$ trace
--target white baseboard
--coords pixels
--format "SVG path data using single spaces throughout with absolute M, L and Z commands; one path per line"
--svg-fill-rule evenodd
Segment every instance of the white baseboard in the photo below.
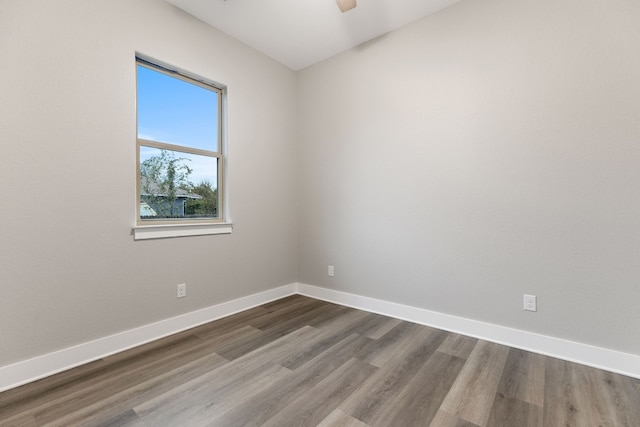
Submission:
M 640 379 L 640 356 L 562 339 L 460 317 L 348 293 L 304 284 L 296 284 L 297 293 L 315 298 L 424 325 L 509 346 L 593 367 Z
M 290 284 L 209 307 L 88 342 L 6 366 L 0 367 L 0 392 L 85 364 L 102 358 L 200 325 L 262 304 L 294 294 L 296 290 L 296 284 Z
M 294 283 L 230 301 L 88 342 L 6 366 L 0 367 L 0 392 L 103 358 L 108 356 L 259 305 L 297 293 L 306 296 L 437 328 L 554 357 L 633 377 L 640 378 L 640 356 L 487 323 L 377 299 L 299 283 Z

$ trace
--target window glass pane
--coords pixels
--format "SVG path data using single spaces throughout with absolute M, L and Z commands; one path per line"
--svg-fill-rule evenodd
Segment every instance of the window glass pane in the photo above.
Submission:
M 175 77 L 170 76 L 137 64 L 138 138 L 196 148 L 217 152 L 219 147 L 218 134 L 218 93 Z
M 141 219 L 146 220 L 205 218 L 218 218 L 218 193 L 217 158 L 149 147 L 140 145 L 140 192 L 139 211 Z

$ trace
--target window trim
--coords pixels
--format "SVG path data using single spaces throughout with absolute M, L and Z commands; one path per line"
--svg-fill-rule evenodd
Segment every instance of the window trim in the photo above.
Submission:
M 134 240 L 141 240 L 167 238 L 180 237 L 225 234 L 231 234 L 233 229 L 233 224 L 226 222 L 220 222 L 216 223 L 194 223 L 164 224 L 137 226 L 132 229 Z
M 135 224 L 133 230 L 134 240 L 170 237 L 231 233 L 233 226 L 228 220 L 228 210 L 226 199 L 226 86 L 197 76 L 140 54 L 136 53 L 135 59 L 136 81 L 136 88 L 138 75 L 137 71 L 139 65 L 217 93 L 218 129 L 218 142 L 217 151 L 206 150 L 157 141 L 138 138 L 138 128 L 136 124 L 136 183 Z M 141 193 L 140 182 L 140 152 L 141 146 L 167 150 L 210 157 L 217 159 L 217 184 L 218 206 L 216 218 L 182 218 L 152 220 L 140 218 L 140 197 Z M 137 98 L 136 94 L 136 123 L 138 119 Z

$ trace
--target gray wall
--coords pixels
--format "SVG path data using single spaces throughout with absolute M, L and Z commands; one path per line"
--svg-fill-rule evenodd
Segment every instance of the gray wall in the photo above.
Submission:
M 55 1 L 1 0 L 0 5 L 0 192 L 7 203 L 0 204 L 0 366 L 296 281 L 296 77 L 292 71 L 160 0 L 69 0 Z M 134 242 L 131 233 L 136 209 L 135 188 L 136 164 L 135 55 L 136 51 L 229 86 L 229 201 L 235 228 L 233 234 Z M 176 300 L 176 283 L 188 283 L 188 297 Z
M 640 294 L 640 25 L 640 2 L 633 0 L 553 1 L 469 0 L 298 73 L 300 153 L 299 160 L 299 282 L 312 284 L 628 352 L 640 354 L 639 308 Z M 538 295 L 539 312 L 533 314 L 522 310 L 522 293 Z M 327 277 L 327 264 L 335 265 L 336 277 Z
M 0 366 L 236 298 L 297 281 L 640 354 L 637 302 L 640 298 L 640 49 L 640 5 L 636 0 L 552 1 L 469 0 L 296 74 L 160 0 L 67 0 L 61 1 L 1 0 L 0 5 L 0 194 L 12 203 L 0 204 Z M 235 228 L 233 234 L 134 242 L 130 234 L 135 214 L 135 50 L 229 86 L 229 201 Z M 523 313 L 521 297 L 524 292 L 539 295 L 539 313 Z M 188 282 L 188 298 L 176 300 L 174 285 Z M 327 263 L 337 266 L 335 278 L 326 277 Z

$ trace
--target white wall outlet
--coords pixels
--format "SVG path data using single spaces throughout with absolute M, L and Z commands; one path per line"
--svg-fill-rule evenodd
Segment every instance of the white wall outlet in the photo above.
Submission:
M 330 265 L 328 267 L 328 276 L 333 277 L 334 277 L 334 266 Z
M 182 283 L 177 285 L 177 298 L 182 298 L 186 297 L 186 283 Z
M 525 294 L 523 300 L 523 306 L 524 310 L 529 311 L 536 312 L 537 310 L 537 297 L 534 295 L 529 295 Z

